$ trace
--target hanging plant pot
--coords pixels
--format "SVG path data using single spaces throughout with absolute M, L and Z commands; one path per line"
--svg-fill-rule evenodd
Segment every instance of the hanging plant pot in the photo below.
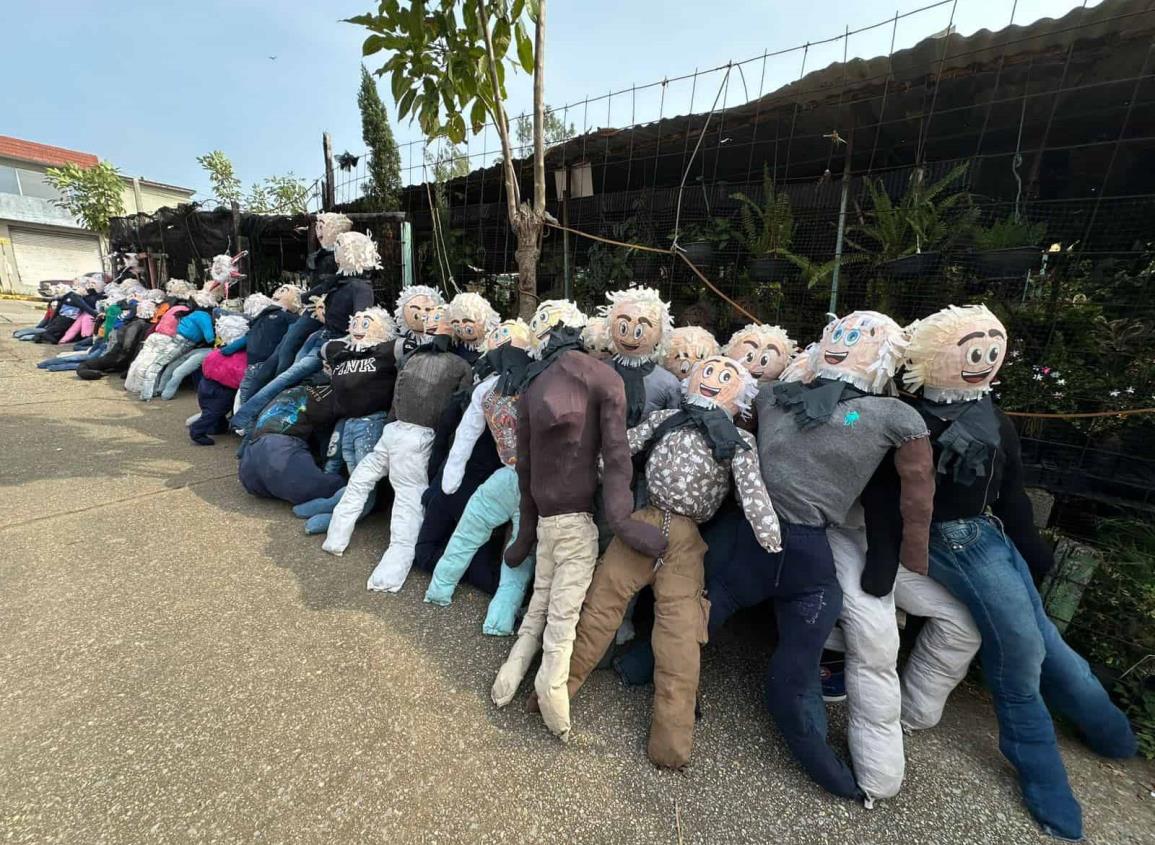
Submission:
M 714 249 L 713 244 L 707 241 L 699 241 L 685 243 L 679 245 L 688 260 L 700 270 L 704 272 L 712 268 L 714 260 Z
M 923 252 L 885 262 L 879 268 L 882 273 L 891 278 L 900 279 L 907 279 L 931 275 L 937 270 L 941 262 L 941 252 Z
M 991 279 L 1012 278 L 1022 278 L 1029 272 L 1036 270 L 1041 262 L 1042 250 L 1035 246 L 1025 246 L 972 252 L 972 259 L 975 270 L 980 276 Z
M 799 273 L 798 266 L 783 258 L 769 256 L 754 259 L 749 262 L 747 269 L 751 280 L 760 283 L 785 280 L 795 278 Z

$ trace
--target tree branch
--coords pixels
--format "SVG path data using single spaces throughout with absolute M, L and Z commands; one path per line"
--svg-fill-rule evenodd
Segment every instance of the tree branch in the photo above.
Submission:
M 492 90 L 492 110 L 502 147 L 506 186 L 507 209 L 511 225 L 517 220 L 520 201 L 520 193 L 510 144 L 508 122 L 500 95 L 500 87 L 497 71 L 497 61 L 494 49 L 485 6 L 485 0 L 476 0 L 478 20 L 482 32 L 486 50 L 488 74 Z
M 544 213 L 546 200 L 544 146 L 544 65 L 545 43 L 546 0 L 539 0 L 539 10 L 535 28 L 534 85 L 533 90 L 534 112 L 534 212 L 539 216 Z

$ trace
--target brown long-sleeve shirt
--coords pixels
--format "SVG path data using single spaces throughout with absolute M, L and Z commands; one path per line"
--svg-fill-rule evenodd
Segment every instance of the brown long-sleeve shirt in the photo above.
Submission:
M 517 564 L 525 557 L 536 537 L 537 517 L 593 511 L 599 452 L 604 462 L 603 497 L 610 526 L 623 541 L 639 551 L 656 556 L 664 550 L 665 543 L 658 528 L 630 519 L 633 508 L 632 465 L 626 434 L 625 393 L 621 379 L 609 366 L 581 352 L 565 351 L 529 384 L 519 400 L 517 466 L 521 496 L 519 536 L 506 552 L 506 559 Z

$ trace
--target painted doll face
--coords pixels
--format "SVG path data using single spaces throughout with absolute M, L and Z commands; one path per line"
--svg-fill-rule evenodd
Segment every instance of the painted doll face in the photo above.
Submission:
M 285 310 L 295 312 L 300 310 L 301 304 L 300 290 L 291 285 L 283 285 L 274 292 L 272 299 Z
M 709 357 L 694 366 L 689 377 L 688 394 L 695 394 L 713 402 L 733 415 L 738 412 L 738 403 L 744 388 L 742 373 L 737 362 L 729 358 L 719 355 Z
M 976 315 L 959 327 L 957 339 L 949 342 L 930 367 L 926 377 L 927 386 L 939 389 L 973 389 L 989 387 L 1002 365 L 1006 354 L 1007 342 L 1006 329 L 993 315 Z
M 819 345 L 818 363 L 820 367 L 830 367 L 854 376 L 869 378 L 872 366 L 879 360 L 882 346 L 886 339 L 884 328 L 879 325 L 872 325 L 869 317 L 855 312 L 826 327 Z
M 717 342 L 709 332 L 699 327 L 690 326 L 673 329 L 671 342 L 663 363 L 663 367 L 680 379 L 684 379 L 688 377 L 695 363 L 717 354 L 719 350 Z
M 609 335 L 606 320 L 594 319 L 583 329 L 582 338 L 583 346 L 588 354 L 599 360 L 608 360 L 612 355 L 614 350 Z
M 543 304 L 537 309 L 530 322 L 530 328 L 536 338 L 540 341 L 544 341 L 549 335 L 553 327 L 562 321 L 564 315 L 561 309 L 549 304 Z
M 350 322 L 349 335 L 355 345 L 366 347 L 373 346 L 386 341 L 389 336 L 388 326 L 384 323 L 379 314 L 368 311 L 360 311 L 354 315 Z
M 325 297 L 314 297 L 312 301 L 312 314 L 315 319 L 323 322 L 325 319 Z
M 452 326 L 447 317 L 447 307 L 443 305 L 439 306 L 435 306 L 427 315 L 424 324 L 424 333 L 432 336 L 441 335 L 450 335 L 454 332 Z
M 413 333 L 420 334 L 425 332 L 426 321 L 429 316 L 438 306 L 432 298 L 421 293 L 411 298 L 403 307 L 403 315 L 406 326 Z
M 624 357 L 639 358 L 649 357 L 661 340 L 663 328 L 659 309 L 646 303 L 638 302 L 624 302 L 613 305 L 607 316 L 607 324 L 616 352 Z
M 525 323 L 518 320 L 509 320 L 503 322 L 490 332 L 487 338 L 487 350 L 493 350 L 508 345 L 524 350 L 529 348 L 532 342 L 532 338 Z
M 731 356 L 736 360 L 758 381 L 771 381 L 779 377 L 789 361 L 789 353 L 782 342 L 776 339 L 762 337 L 755 331 L 738 332 L 732 339 L 729 346 Z
M 483 327 L 475 320 L 471 317 L 465 316 L 456 316 L 451 321 L 451 326 L 454 337 L 459 342 L 466 344 L 475 344 L 483 331 Z

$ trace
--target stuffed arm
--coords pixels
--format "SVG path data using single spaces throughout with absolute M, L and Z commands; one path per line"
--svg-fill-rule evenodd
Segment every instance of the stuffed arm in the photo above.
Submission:
M 1020 441 L 1018 435 L 1010 421 L 1000 413 L 1001 440 L 1006 459 L 998 498 L 991 509 L 1003 523 L 1005 532 L 1026 562 L 1036 581 L 1046 575 L 1054 566 L 1054 555 L 1035 527 L 1033 506 L 1025 491 Z
M 504 555 L 504 561 L 508 566 L 516 568 L 527 558 L 536 541 L 538 511 L 532 495 L 531 482 L 530 425 L 529 414 L 519 416 L 517 431 L 517 457 L 516 468 L 520 498 L 519 509 L 520 515 L 517 535 L 506 549 Z
M 615 378 L 614 383 L 599 391 L 598 404 L 602 456 L 604 468 L 603 483 L 603 498 L 608 522 L 615 534 L 630 547 L 643 554 L 656 558 L 665 551 L 667 542 L 657 527 L 631 518 L 634 500 L 630 485 L 632 478 L 632 463 L 626 430 L 625 389 L 620 379 Z
M 469 405 L 455 431 L 453 443 L 445 462 L 442 474 L 442 491 L 447 494 L 454 494 L 459 488 L 463 479 L 467 462 L 478 440 L 482 434 L 486 425 L 482 405 L 483 401 L 496 379 L 490 378 L 478 385 L 473 391 Z
M 900 561 L 909 571 L 925 575 L 928 571 L 928 553 L 930 525 L 933 513 L 934 483 L 934 468 L 931 444 L 928 436 L 921 436 L 906 441 L 895 449 L 894 463 L 900 480 L 899 504 L 903 525 L 900 553 Z
M 760 545 L 767 551 L 773 553 L 781 551 L 781 532 L 778 518 L 773 508 L 760 468 L 760 461 L 753 437 L 742 431 L 742 438 L 750 448 L 737 451 L 731 463 L 731 470 L 734 480 L 737 497 Z

